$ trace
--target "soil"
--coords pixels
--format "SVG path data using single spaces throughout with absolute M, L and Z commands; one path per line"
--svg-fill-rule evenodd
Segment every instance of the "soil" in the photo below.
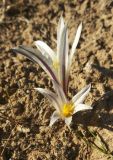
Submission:
M 111 0 L 53 0 L 5 0 L 0 2 L 0 160 L 98 160 L 103 160 L 112 159 L 112 156 L 108 155 L 108 150 L 112 155 L 113 151 L 113 1 Z M 52 128 L 48 127 L 49 123 L 50 117 L 54 110 L 54 108 L 47 99 L 34 90 L 34 87 L 52 88 L 51 81 L 39 65 L 34 64 L 25 57 L 20 55 L 14 54 L 11 49 L 16 46 L 21 45 L 25 45 L 32 46 L 35 40 L 42 40 L 52 47 L 56 51 L 56 33 L 58 21 L 62 14 L 68 24 L 69 32 L 69 42 L 71 47 L 77 27 L 82 21 L 83 27 L 82 33 L 75 57 L 74 58 L 70 73 L 69 93 L 69 97 L 71 97 L 78 91 L 87 84 L 92 83 L 92 88 L 90 93 L 85 102 L 93 106 L 93 110 L 86 112 L 80 112 L 73 116 L 73 120 L 70 129 L 60 120 L 54 124 Z M 101 147 L 103 143 L 107 151 L 107 155 L 95 147 L 94 143 Z

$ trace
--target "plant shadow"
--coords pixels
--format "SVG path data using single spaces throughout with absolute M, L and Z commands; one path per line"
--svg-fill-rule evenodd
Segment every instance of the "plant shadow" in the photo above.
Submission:
M 113 70 L 103 67 L 98 64 L 99 65 L 93 64 L 92 67 L 99 71 L 101 74 L 107 77 L 109 77 L 113 79 Z
M 80 112 L 76 113 L 73 117 L 73 121 L 72 128 L 76 128 L 78 124 L 79 126 L 80 124 L 84 126 L 85 127 L 89 126 L 93 126 L 101 128 L 105 128 L 111 131 L 113 131 L 113 90 L 111 91 L 110 91 L 106 93 L 98 100 L 92 104 L 93 108 L 92 110 L 88 111 Z

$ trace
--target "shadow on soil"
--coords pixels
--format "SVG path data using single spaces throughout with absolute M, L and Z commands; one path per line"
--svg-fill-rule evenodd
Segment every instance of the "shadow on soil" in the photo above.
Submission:
M 113 79 L 113 69 L 110 69 L 103 67 L 102 66 L 93 64 L 92 67 L 99 71 L 101 74 L 107 77 L 109 77 Z
M 79 112 L 73 116 L 73 123 L 72 127 L 74 127 L 75 124 L 81 124 L 87 127 L 88 126 L 94 126 L 102 128 L 105 128 L 111 131 L 113 131 L 113 113 L 111 113 L 111 111 L 113 108 L 113 90 L 111 91 L 110 91 L 106 93 L 97 101 L 92 104 L 93 108 L 93 110 L 91 111 L 83 112 Z

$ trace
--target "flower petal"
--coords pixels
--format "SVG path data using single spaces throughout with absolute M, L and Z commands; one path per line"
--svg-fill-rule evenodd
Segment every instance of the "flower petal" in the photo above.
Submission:
M 58 25 L 57 32 L 57 58 L 59 62 L 60 68 L 59 66 L 58 74 L 61 84 L 65 93 L 67 94 L 67 88 L 68 82 L 66 74 L 66 71 L 68 67 L 68 38 L 67 25 L 64 24 L 64 21 L 62 15 L 61 17 Z
M 54 106 L 57 111 L 60 112 L 60 105 L 58 100 L 58 96 L 54 93 L 48 90 L 49 89 L 37 88 L 33 88 L 45 96 L 49 99 L 51 103 L 53 103 Z
M 69 127 L 70 124 L 72 120 L 72 115 L 71 117 L 65 118 L 65 122 L 68 127 Z
M 58 58 L 60 67 L 59 68 L 59 74 L 60 78 L 59 76 L 61 84 L 65 93 L 67 92 L 67 86 L 65 85 L 67 85 L 66 81 L 67 83 L 66 76 L 66 71 L 68 67 L 68 38 L 67 25 L 65 25 L 62 32 L 60 41 L 59 50 L 59 54 L 58 52 L 59 56 Z
M 50 61 L 39 52 L 41 51 L 35 50 L 33 48 L 22 46 L 17 47 L 19 48 L 14 48 L 13 51 L 16 52 L 20 53 L 20 54 L 24 55 L 32 61 L 39 64 L 45 71 L 50 77 L 56 81 L 58 81 L 58 79 L 56 77 L 55 72 L 51 66 Z
M 54 51 L 45 43 L 42 41 L 35 41 L 35 44 L 37 48 L 38 48 L 40 52 L 48 58 L 51 58 L 53 62 L 56 58 L 57 58 Z
M 51 117 L 49 126 L 51 127 L 56 121 L 60 118 L 58 112 L 56 111 L 54 111 Z
M 76 50 L 76 48 L 78 44 L 80 38 L 82 27 L 82 23 L 81 23 L 78 28 L 76 34 L 73 44 L 71 50 L 69 57 L 68 63 L 68 67 L 66 72 L 67 78 L 67 84 L 68 82 L 69 76 L 69 72 L 72 62 L 73 56 Z
M 92 107 L 84 104 L 78 104 L 76 105 L 75 103 L 75 108 L 74 113 L 85 110 L 87 110 L 94 109 Z
M 71 66 L 73 56 L 76 50 L 76 48 L 78 44 L 80 38 L 82 27 L 82 23 L 80 23 L 79 27 L 78 27 L 74 41 L 72 46 L 70 55 L 70 59 L 69 62 L 70 60 L 70 64 Z
M 63 17 L 61 16 L 58 24 L 57 33 L 57 55 L 59 58 L 59 52 L 61 39 L 61 35 L 65 25 L 64 22 Z
M 83 102 L 88 94 L 91 88 L 91 84 L 88 85 L 81 90 L 72 98 L 72 102 L 76 104 L 76 105 L 80 103 L 84 103 Z

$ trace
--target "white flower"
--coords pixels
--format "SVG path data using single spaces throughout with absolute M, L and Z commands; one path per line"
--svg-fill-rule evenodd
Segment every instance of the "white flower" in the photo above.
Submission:
M 51 78 L 52 80 L 55 91 L 55 93 L 52 92 L 46 89 L 38 88 L 34 88 L 37 90 L 41 93 L 49 98 L 53 104 L 56 110 L 51 117 L 50 124 L 51 127 L 55 122 L 57 119 L 62 118 L 69 127 L 70 124 L 72 119 L 72 115 L 79 111 L 83 110 L 92 109 L 92 107 L 84 104 L 82 103 L 89 92 L 92 85 L 88 85 L 79 92 L 73 97 L 71 101 L 70 102 L 67 98 L 68 84 L 69 72 L 72 61 L 73 56 L 76 50 L 77 45 L 80 37 L 82 26 L 82 22 L 79 26 L 71 49 L 70 54 L 68 54 L 68 36 L 67 25 L 64 24 L 64 20 L 61 16 L 59 23 L 57 31 L 57 53 L 54 52 L 48 45 L 41 41 L 36 41 L 35 44 L 37 48 L 38 49 L 30 48 L 32 47 L 19 46 L 18 48 L 14 48 L 13 51 L 17 52 L 24 55 L 28 58 L 34 62 L 39 64 Z
M 79 111 L 92 109 L 92 107 L 87 105 L 83 104 L 83 102 L 88 94 L 91 88 L 91 85 L 88 85 L 85 87 L 74 96 L 71 101 L 68 100 L 62 88 L 59 84 L 54 81 L 53 81 L 55 88 L 56 93 L 49 91 L 48 89 L 36 88 L 35 89 L 45 96 L 51 101 L 49 102 L 52 102 L 56 110 L 53 113 L 50 120 L 50 126 L 51 126 L 60 118 L 64 120 L 67 125 L 68 126 L 69 126 L 72 120 L 72 115 Z
M 61 17 L 58 25 L 57 32 L 57 53 L 56 53 L 46 44 L 42 41 L 36 41 L 35 44 L 37 48 L 37 49 L 32 48 L 23 46 L 19 46 L 18 48 L 14 48 L 13 51 L 20 53 L 26 56 L 31 60 L 34 62 L 38 63 L 46 72 L 52 79 L 61 85 L 65 93 L 66 94 L 67 94 L 68 84 L 69 72 L 72 61 L 73 56 L 76 50 L 77 45 L 79 40 L 82 28 L 82 23 L 79 25 L 71 50 L 69 55 L 68 51 L 69 53 L 68 40 L 68 35 L 67 26 L 64 22 L 63 18 Z

